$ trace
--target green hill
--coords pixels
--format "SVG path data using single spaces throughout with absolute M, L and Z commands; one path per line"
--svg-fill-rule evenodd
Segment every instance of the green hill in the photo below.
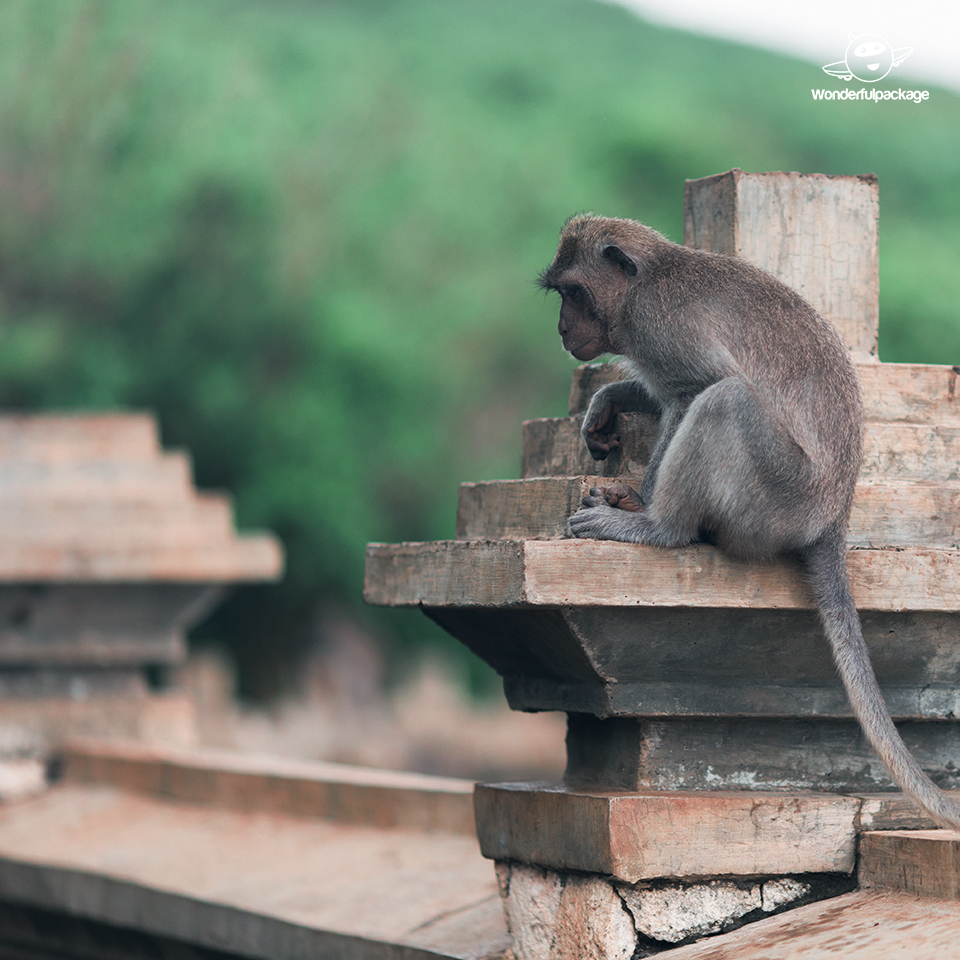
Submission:
M 549 261 L 562 220 L 579 210 L 634 216 L 680 240 L 683 180 L 731 169 L 878 174 L 881 188 L 881 353 L 884 360 L 960 361 L 960 97 L 934 88 L 927 104 L 814 102 L 810 88 L 844 84 L 805 62 L 645 24 L 618 7 L 585 0 L 315 0 L 5 0 L 0 15 L 0 403 L 8 408 L 133 406 L 157 409 L 167 445 L 187 445 L 195 455 L 199 483 L 232 490 L 241 526 L 270 526 L 285 538 L 290 573 L 282 586 L 243 590 L 200 634 L 229 641 L 240 660 L 246 693 L 268 695 L 313 636 L 318 608 L 336 602 L 358 617 L 365 542 L 451 536 L 458 481 L 517 475 L 520 419 L 563 412 L 572 363 L 558 348 L 555 304 L 536 292 L 532 278 Z M 425 620 L 400 616 L 383 622 L 400 645 L 426 634 Z

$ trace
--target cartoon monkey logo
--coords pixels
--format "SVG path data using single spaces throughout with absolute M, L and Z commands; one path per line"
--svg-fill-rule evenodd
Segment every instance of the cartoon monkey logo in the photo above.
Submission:
M 824 72 L 848 81 L 854 77 L 865 82 L 875 82 L 886 76 L 893 67 L 900 65 L 912 51 L 912 47 L 892 48 L 886 40 L 877 35 L 866 34 L 850 38 L 844 60 L 823 66 Z

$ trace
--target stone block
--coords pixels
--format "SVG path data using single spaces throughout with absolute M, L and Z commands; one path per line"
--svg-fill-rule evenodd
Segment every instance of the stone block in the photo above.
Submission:
M 59 752 L 63 778 L 69 782 L 115 787 L 155 797 L 236 810 L 327 819 L 343 823 L 473 836 L 475 832 L 472 801 L 473 785 L 470 781 L 397 771 L 379 770 L 340 764 L 247 755 L 225 751 L 176 749 L 176 745 L 150 746 L 127 743 L 70 740 Z
M 533 419 L 522 424 L 521 478 L 596 476 L 636 481 L 642 476 L 656 438 L 656 419 L 652 414 L 622 413 L 616 419 L 613 431 L 621 437 L 621 446 L 602 461 L 593 461 L 580 436 L 582 419 L 578 417 Z M 867 421 L 864 432 L 864 453 L 860 476 L 861 482 L 884 480 L 951 482 L 960 480 L 960 424 L 913 423 L 909 422 Z
M 735 792 L 623 792 L 577 789 L 560 784 L 511 784 L 478 784 L 475 793 L 477 830 L 483 855 L 494 860 L 510 860 L 560 870 L 573 870 L 606 875 L 629 883 L 656 878 L 704 878 L 812 873 L 850 873 L 854 864 L 854 820 L 860 803 L 856 798 L 822 794 L 786 794 Z
M 684 198 L 684 243 L 695 248 L 744 258 L 766 270 L 800 293 L 827 319 L 833 323 L 858 358 L 877 357 L 879 281 L 878 225 L 879 213 L 879 191 L 876 175 L 836 176 L 790 172 L 749 173 L 735 169 L 722 174 L 686 182 Z
M 627 960 L 635 956 L 649 956 L 675 945 L 719 933 L 799 904 L 849 891 L 851 883 L 839 879 L 776 877 L 743 881 L 721 880 L 627 884 L 596 875 L 566 872 L 508 861 L 497 862 L 497 873 L 507 926 L 512 935 L 512 952 L 507 955 L 515 960 L 567 960 L 571 958 L 595 960 Z
M 511 956 L 516 960 L 566 960 L 575 956 L 579 960 L 632 960 L 637 944 L 636 931 L 627 908 L 611 881 L 598 876 L 561 874 L 551 870 L 520 864 L 499 863 L 497 869 L 507 926 L 511 936 Z
M 947 830 L 880 831 L 861 835 L 858 862 L 858 875 L 862 887 L 895 890 L 921 897 L 931 897 L 950 900 L 960 900 L 960 832 Z

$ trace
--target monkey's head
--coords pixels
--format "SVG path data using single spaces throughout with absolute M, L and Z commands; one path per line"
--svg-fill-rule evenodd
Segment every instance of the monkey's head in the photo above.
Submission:
M 561 233 L 559 246 L 552 264 L 538 277 L 541 289 L 558 292 L 561 298 L 559 329 L 564 348 L 580 361 L 590 361 L 605 353 L 623 354 L 627 345 L 620 342 L 618 331 L 630 288 L 636 284 L 642 265 L 659 235 L 636 221 L 599 217 L 586 213 L 567 220 Z

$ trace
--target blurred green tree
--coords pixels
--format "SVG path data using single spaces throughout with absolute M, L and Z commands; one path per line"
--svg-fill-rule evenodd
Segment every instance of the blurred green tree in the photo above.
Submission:
M 960 183 L 954 169 L 960 138 L 960 97 L 936 89 L 926 104 L 813 103 L 808 90 L 825 82 L 817 67 L 764 52 L 647 25 L 620 8 L 587 0 L 391 1 L 167 0 L 5 0 L 0 13 L 0 400 L 5 408 L 146 407 L 158 411 L 165 443 L 191 449 L 199 484 L 230 489 L 241 527 L 271 527 L 284 539 L 289 571 L 282 585 L 242 588 L 196 635 L 228 643 L 239 663 L 243 693 L 264 699 L 288 684 L 300 653 L 316 641 L 318 614 L 327 603 L 345 604 L 360 619 L 363 549 L 368 540 L 429 539 L 452 535 L 457 481 L 517 475 L 520 420 L 563 413 L 571 365 L 555 341 L 555 306 L 537 294 L 532 278 L 550 258 L 562 220 L 579 210 L 635 216 L 680 239 L 682 181 L 734 167 L 879 174 L 882 193 L 882 352 L 885 360 L 960 361 Z M 422 617 L 385 616 L 380 626 L 396 651 L 435 633 Z

